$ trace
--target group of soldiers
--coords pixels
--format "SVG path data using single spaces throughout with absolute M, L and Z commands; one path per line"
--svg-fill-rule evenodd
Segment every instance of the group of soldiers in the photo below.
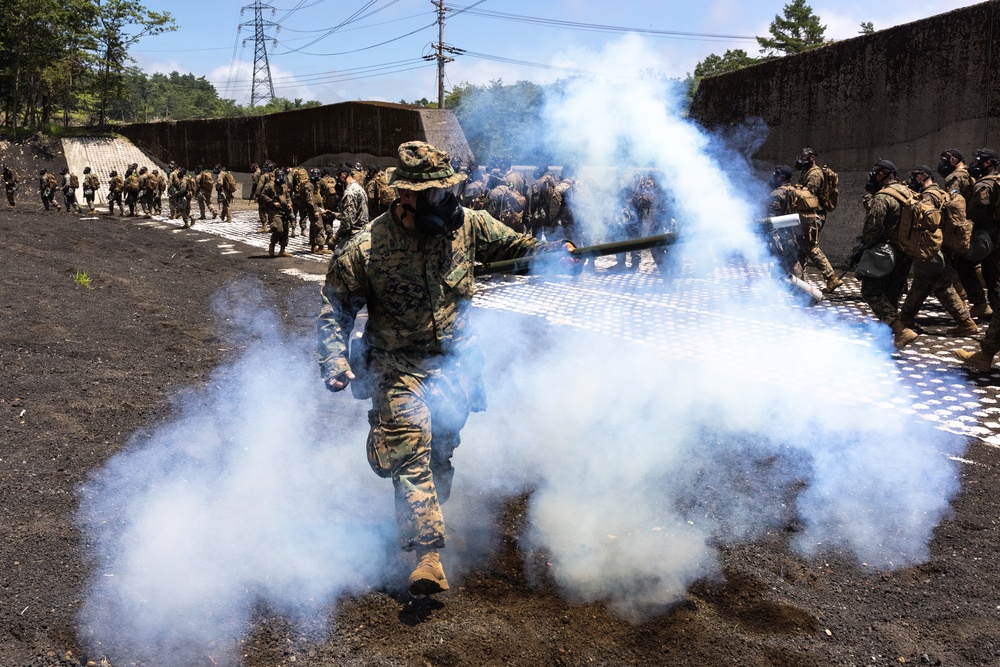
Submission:
M 959 349 L 955 354 L 971 369 L 988 372 L 1000 347 L 1000 155 L 991 148 L 978 148 L 968 166 L 960 149 L 951 148 L 941 151 L 936 169 L 918 164 L 902 174 L 891 160 L 879 159 L 869 171 L 864 200 L 865 220 L 850 264 L 861 281 L 861 296 L 877 318 L 891 328 L 896 349 L 904 348 L 919 337 L 917 317 L 926 298 L 933 293 L 956 324 L 946 332 L 954 336 L 972 336 L 980 330 L 977 322 L 990 322 L 977 352 Z M 819 200 L 821 184 L 813 150 L 804 148 L 795 165 L 802 171 L 794 183 L 792 168 L 778 164 L 772 176 L 768 210 L 773 215 L 798 213 L 801 220 L 799 259 L 817 266 L 827 281 L 827 293 L 842 284 L 819 247 L 819 233 L 827 214 Z M 939 186 L 934 172 L 944 180 Z
M 300 234 L 304 237 L 308 234 L 310 252 L 314 254 L 333 254 L 373 219 L 388 210 L 396 193 L 388 184 L 385 170 L 378 164 L 365 168 L 359 163 L 343 163 L 335 167 L 280 167 L 268 159 L 263 165 L 251 164 L 251 199 L 258 203 L 260 233 L 270 233 L 269 255 L 287 256 L 286 246 L 289 238 Z

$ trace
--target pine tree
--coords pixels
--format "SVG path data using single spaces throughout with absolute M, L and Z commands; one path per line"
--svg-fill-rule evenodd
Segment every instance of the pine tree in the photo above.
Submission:
M 769 56 L 798 53 L 821 45 L 827 42 L 824 36 L 826 26 L 822 25 L 810 6 L 803 0 L 794 0 L 784 6 L 783 16 L 776 15 L 769 28 L 771 38 L 757 37 L 762 53 Z

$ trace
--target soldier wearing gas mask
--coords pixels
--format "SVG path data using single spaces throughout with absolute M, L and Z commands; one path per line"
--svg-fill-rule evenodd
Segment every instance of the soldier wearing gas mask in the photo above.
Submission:
M 412 595 L 430 595 L 449 589 L 438 551 L 445 546 L 445 526 L 440 506 L 449 498 L 454 471 L 451 458 L 469 414 L 486 409 L 481 373 L 484 359 L 469 315 L 474 286 L 473 264 L 522 257 L 549 248 L 558 249 L 564 244 L 539 242 L 529 235 L 516 233 L 486 213 L 461 207 L 454 192 L 467 175 L 453 170 L 448 153 L 418 140 L 399 146 L 399 167 L 388 172 L 388 182 L 399 195 L 386 212 L 349 237 L 344 248 L 330 260 L 318 323 L 320 375 L 331 392 L 350 386 L 356 398 L 371 398 L 367 452 L 370 465 L 379 476 L 393 479 L 399 542 L 402 550 L 416 552 L 417 562 L 407 584 Z M 363 337 L 347 345 L 359 311 L 367 305 L 368 319 Z
M 878 319 L 892 328 L 894 346 L 899 349 L 913 342 L 919 336 L 899 318 L 899 303 L 906 286 L 913 260 L 905 256 L 897 242 L 898 229 L 902 214 L 901 203 L 887 191 L 893 189 L 906 198 L 911 196 L 908 188 L 897 180 L 897 169 L 890 160 L 878 160 L 870 171 L 865 189 L 871 196 L 860 240 L 864 246 L 869 248 L 880 242 L 888 242 L 895 250 L 895 262 L 892 271 L 883 277 L 861 277 L 861 295 Z
M 969 366 L 980 371 L 990 371 L 996 353 L 1000 350 L 1000 278 L 1000 169 L 1000 155 L 990 148 L 982 148 L 977 151 L 969 169 L 970 174 L 977 179 L 973 186 L 967 204 L 967 218 L 973 222 L 973 234 L 988 236 L 992 249 L 981 262 L 982 272 L 993 314 L 979 351 L 974 353 L 964 350 L 957 350 L 956 354 Z
M 992 314 L 992 309 L 988 302 L 979 262 L 974 262 L 959 256 L 953 256 L 952 262 L 960 281 L 956 285 L 960 295 L 969 302 L 970 316 L 981 321 L 987 321 Z M 967 205 L 972 192 L 973 179 L 965 163 L 962 153 L 957 149 L 952 148 L 942 151 L 936 171 L 944 178 L 943 190 L 947 193 L 959 193 L 965 200 Z

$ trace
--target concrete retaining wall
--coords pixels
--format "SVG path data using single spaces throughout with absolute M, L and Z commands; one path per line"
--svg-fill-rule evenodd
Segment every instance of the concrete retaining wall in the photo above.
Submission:
M 764 179 L 775 163 L 792 164 L 802 146 L 812 146 L 820 155 L 819 162 L 828 164 L 841 174 L 841 206 L 830 216 L 822 245 L 834 261 L 845 259 L 864 219 L 860 202 L 868 170 L 880 157 L 892 160 L 902 172 L 919 163 L 935 167 L 942 149 L 957 148 L 969 158 L 981 146 L 1000 147 L 1000 76 L 994 73 L 1000 62 L 1000 1 L 994 0 L 922 20 L 702 80 L 690 115 L 708 128 L 732 128 L 751 118 L 762 118 L 770 132 L 753 157 L 759 161 Z
M 403 142 L 413 140 L 428 141 L 465 160 L 472 159 L 471 150 L 452 111 L 374 102 L 347 102 L 337 104 L 254 117 L 179 121 L 125 125 L 118 131 L 152 156 L 164 162 L 174 160 L 190 169 L 198 165 L 222 164 L 237 171 L 246 171 L 251 163 L 270 159 L 281 165 L 300 165 L 309 166 L 359 161 L 365 164 L 378 163 L 388 167 L 396 165 L 397 148 Z

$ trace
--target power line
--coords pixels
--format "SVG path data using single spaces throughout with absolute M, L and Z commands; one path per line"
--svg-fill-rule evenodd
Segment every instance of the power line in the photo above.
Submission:
M 472 15 L 488 18 L 523 23 L 588 31 L 607 32 L 636 33 L 665 38 L 712 40 L 747 41 L 756 41 L 756 36 L 734 35 L 675 31 L 628 27 L 550 19 L 505 13 L 488 10 L 473 10 L 473 5 L 460 9 Z

